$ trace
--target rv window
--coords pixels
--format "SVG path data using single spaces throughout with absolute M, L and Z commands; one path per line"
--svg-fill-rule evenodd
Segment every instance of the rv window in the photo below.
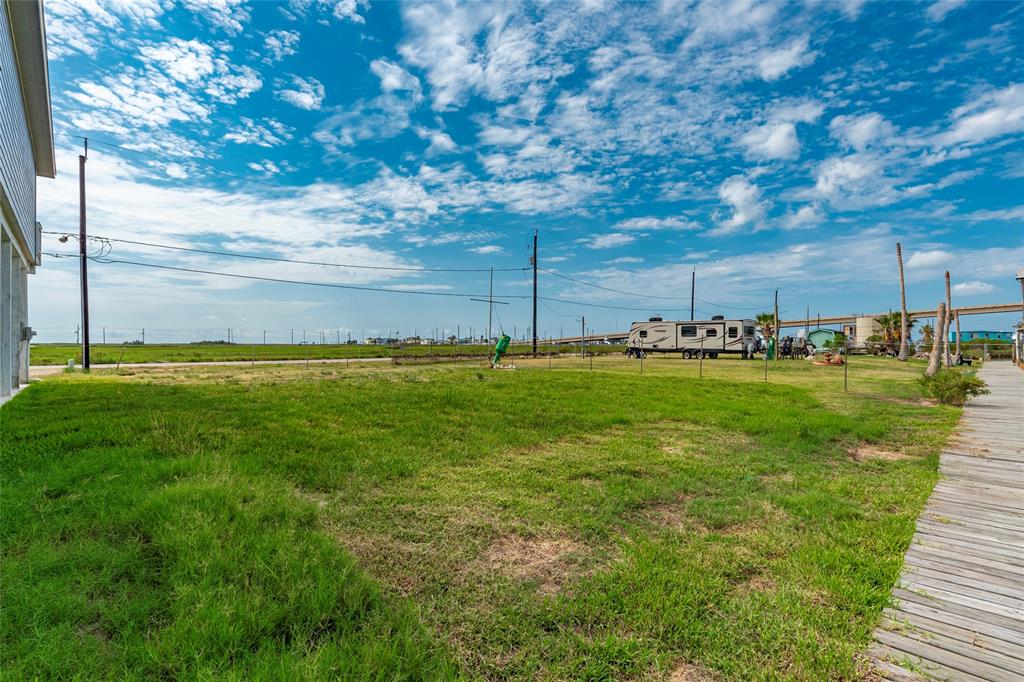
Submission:
M 642 330 L 640 331 L 639 332 L 639 337 L 642 338 L 646 338 L 648 334 L 646 330 Z
M 716 337 L 717 335 L 717 330 L 713 328 L 710 328 L 705 330 L 705 337 Z
M 696 325 L 681 325 L 680 328 L 680 336 L 687 337 L 697 337 L 697 329 Z
M 728 337 L 731 338 L 737 338 L 738 336 L 739 329 L 736 327 L 729 327 L 728 332 Z
M 743 332 L 745 337 L 746 336 L 754 336 L 755 332 L 755 328 L 752 326 L 745 326 Z

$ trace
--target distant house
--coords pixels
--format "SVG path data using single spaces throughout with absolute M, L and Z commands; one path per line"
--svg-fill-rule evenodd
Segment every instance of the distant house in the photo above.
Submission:
M 1011 342 L 1013 338 L 1013 331 L 1006 331 L 978 330 L 980 331 L 960 331 L 960 342 L 983 342 L 988 341 L 1007 342 Z M 956 333 L 954 329 L 949 332 L 949 338 L 950 342 L 956 342 Z
M 46 44 L 42 3 L 38 0 L 0 0 L 0 147 L 0 397 L 10 395 L 20 384 L 28 381 L 29 348 L 32 332 L 28 324 L 28 276 L 40 265 L 42 228 L 36 221 L 36 177 L 54 178 L 55 166 Z

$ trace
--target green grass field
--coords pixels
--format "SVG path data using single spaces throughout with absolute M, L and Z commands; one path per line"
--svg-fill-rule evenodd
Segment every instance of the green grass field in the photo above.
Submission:
M 90 358 L 92 364 L 138 363 L 222 361 L 333 359 L 439 355 L 443 356 L 467 354 L 484 356 L 494 351 L 491 346 L 477 345 L 447 345 L 392 347 L 387 346 L 336 344 L 312 345 L 264 344 L 133 344 L 124 346 L 117 344 L 92 344 Z M 31 365 L 66 365 L 68 359 L 74 359 L 77 365 L 81 363 L 81 348 L 73 344 L 33 344 L 30 355 Z M 595 353 L 622 353 L 623 346 L 592 345 L 591 350 Z M 517 353 L 529 352 L 531 346 L 525 342 L 515 342 L 510 351 Z M 557 347 L 540 344 L 539 350 L 557 352 Z M 562 351 L 571 352 L 579 347 L 565 346 Z
M 698 363 L 661 358 L 640 364 L 603 356 L 593 360 L 529 361 L 513 372 L 472 367 L 278 366 L 153 369 L 56 375 L 30 387 L 0 410 L 0 546 L 0 646 L 4 678 L 189 679 L 669 679 L 857 679 L 866 672 L 859 658 L 887 600 L 920 510 L 937 476 L 937 454 L 960 411 L 921 403 L 916 380 L 921 364 L 855 357 L 846 394 L 840 369 L 796 361 L 771 364 L 769 384 L 762 383 L 763 363 L 734 360 Z

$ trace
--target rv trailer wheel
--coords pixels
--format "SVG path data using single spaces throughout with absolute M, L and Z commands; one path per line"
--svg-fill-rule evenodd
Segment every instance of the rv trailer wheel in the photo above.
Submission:
M 687 360 L 691 359 L 692 355 L 690 351 L 685 349 L 682 353 L 682 358 Z
M 711 359 L 716 359 L 718 358 L 718 354 L 717 352 L 713 352 L 709 354 L 709 355 Z

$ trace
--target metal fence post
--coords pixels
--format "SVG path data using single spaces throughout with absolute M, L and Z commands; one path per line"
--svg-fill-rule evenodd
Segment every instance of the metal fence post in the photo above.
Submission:
M 702 372 L 702 368 L 704 356 L 703 343 L 704 345 L 704 337 L 701 337 L 700 341 L 701 345 L 700 347 L 699 370 L 699 378 L 702 378 L 703 374 Z

